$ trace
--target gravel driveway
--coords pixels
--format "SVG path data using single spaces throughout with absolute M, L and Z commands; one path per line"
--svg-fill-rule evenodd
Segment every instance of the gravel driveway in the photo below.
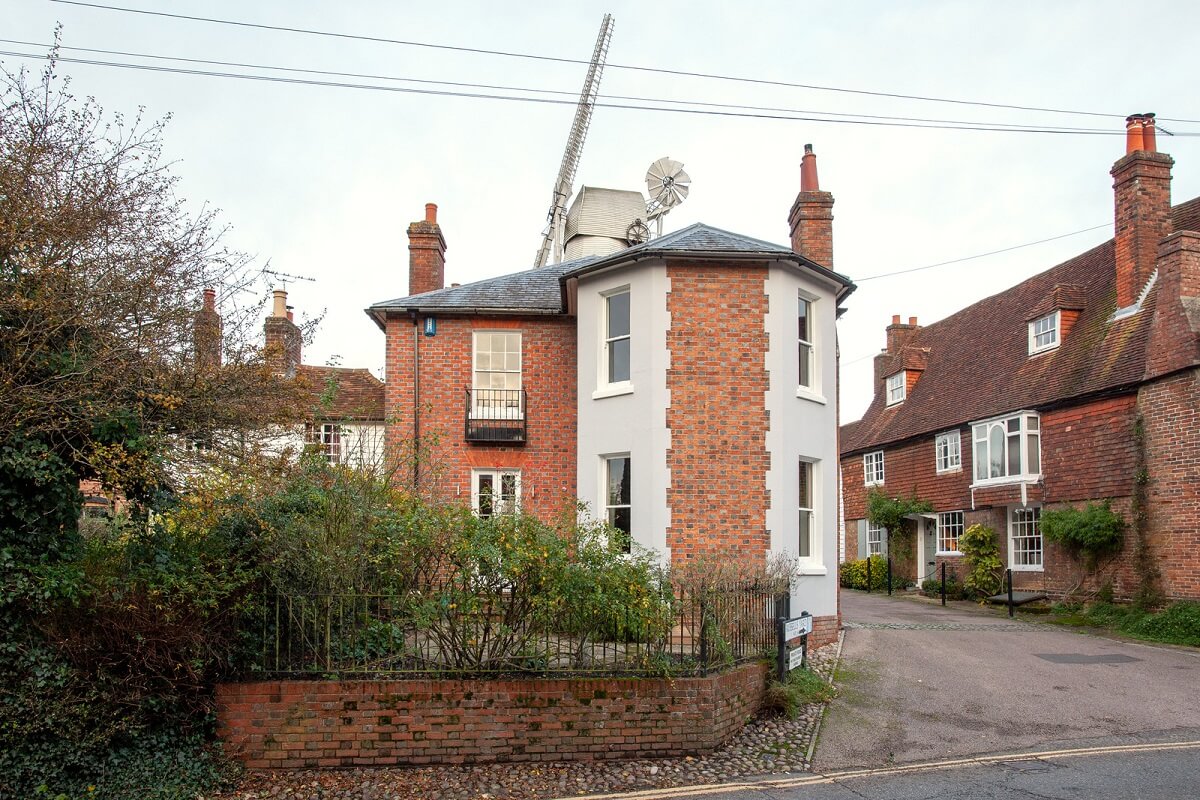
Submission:
M 1040 623 L 1013 621 L 967 603 L 953 603 L 947 608 L 920 599 L 843 591 L 843 613 L 846 626 L 842 666 L 837 680 L 843 691 L 827 712 L 812 768 L 819 772 L 855 767 L 910 763 L 951 757 L 1142 738 L 1200 734 L 1200 651 L 1115 641 Z

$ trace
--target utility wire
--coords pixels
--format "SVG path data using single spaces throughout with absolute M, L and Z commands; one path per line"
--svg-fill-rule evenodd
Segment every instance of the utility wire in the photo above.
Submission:
M 57 45 L 57 49 L 105 55 L 226 67 L 232 67 L 335 77 L 377 80 L 463 88 L 509 91 L 577 97 L 579 92 L 505 85 L 486 84 L 403 77 L 399 76 L 301 68 L 264 64 L 211 60 L 126 51 Z M 829 117 L 932 123 L 951 125 L 985 125 L 998 128 L 1020 128 L 1031 127 L 1026 124 L 885 115 L 862 114 L 846 112 L 826 112 L 807 109 L 722 103 L 694 100 L 679 100 L 640 96 L 601 94 L 597 96 L 604 99 L 729 109 L 797 114 L 811 114 Z M 1110 128 L 1084 128 L 1077 126 L 1058 126 L 1036 125 L 1037 129 L 1113 134 L 1121 133 Z M 56 45 L 0 38 L 0 43 L 53 49 Z
M 591 64 L 585 60 L 517 52 L 458 46 L 294 27 L 189 15 L 87 2 L 80 0 L 49 0 L 56 3 L 96 9 L 257 29 L 425 48 L 569 64 Z M 869 96 L 1037 112 L 1124 119 L 1127 114 L 1065 109 L 885 92 L 818 85 L 625 64 L 607 63 L 605 68 L 763 85 L 865 95 Z M 1161 117 L 1161 121 L 1200 123 L 1200 119 L 1188 119 Z
M 856 283 L 896 276 L 968 261 L 1004 253 L 1058 240 L 1108 227 L 1112 224 L 1110 222 L 1038 240 L 977 254 L 949 260 L 932 264 L 916 267 L 854 279 Z
M 848 118 L 843 116 L 818 117 L 801 114 L 755 113 L 698 108 L 675 108 L 627 103 L 595 102 L 595 107 L 719 117 L 868 126 L 972 131 L 1107 136 L 1124 135 L 1124 131 L 1099 129 L 1037 127 L 999 127 L 988 124 L 943 124 Z M 579 100 L 443 90 L 296 78 L 194 69 L 65 57 L 59 56 L 56 61 L 155 72 L 313 86 L 503 101 L 576 106 Z M 37 60 L 48 60 L 50 55 L 24 53 L 12 51 L 0 51 L 0 55 Z M 1196 136 L 1199 132 L 1175 132 L 1176 136 Z M 831 112 L 806 112 L 827 114 Z

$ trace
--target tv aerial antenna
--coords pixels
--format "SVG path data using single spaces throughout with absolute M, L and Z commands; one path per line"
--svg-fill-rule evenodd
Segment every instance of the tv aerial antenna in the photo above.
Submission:
M 287 281 L 301 281 L 316 282 L 316 279 L 311 277 L 286 273 L 279 271 L 264 268 L 260 271 L 264 274 L 272 276 L 281 280 L 284 290 L 287 290 Z
M 683 169 L 683 163 L 665 157 L 657 160 L 650 165 L 646 174 L 646 184 L 650 199 L 646 206 L 647 222 L 656 222 L 656 238 L 662 235 L 663 217 L 686 199 L 690 188 L 691 178 Z
M 556 181 L 553 188 L 551 204 L 547 216 L 548 224 L 543 234 L 543 239 L 534 262 L 534 268 L 545 266 L 548 262 L 559 263 L 563 257 L 567 201 L 571 196 L 573 183 L 592 113 L 598 94 L 599 85 L 613 30 L 613 19 L 611 14 L 606 14 L 603 19 L 582 89 Z

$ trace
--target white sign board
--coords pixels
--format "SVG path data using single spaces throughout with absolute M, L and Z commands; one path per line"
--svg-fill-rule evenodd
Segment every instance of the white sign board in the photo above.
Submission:
M 797 648 L 789 651 L 788 670 L 794 670 L 802 664 L 804 652 L 802 648 Z
M 813 618 L 809 615 L 788 620 L 785 624 L 784 629 L 784 641 L 790 641 L 802 635 L 811 634 L 812 630 L 812 622 Z

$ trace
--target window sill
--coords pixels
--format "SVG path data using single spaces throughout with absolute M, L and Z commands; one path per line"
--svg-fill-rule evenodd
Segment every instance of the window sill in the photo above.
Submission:
M 1033 475 L 1007 476 L 1003 478 L 990 479 L 985 481 L 977 481 L 969 485 L 968 489 L 978 489 L 998 486 L 1015 485 L 1023 483 L 1038 483 L 1042 478 L 1041 474 Z
M 883 486 L 885 483 L 885 481 L 869 481 L 864 483 L 864 487 L 872 487 Z
M 825 397 L 805 387 L 798 387 L 796 391 L 796 397 L 799 398 L 824 405 L 828 402 Z
M 1044 572 L 1044 566 L 1010 566 L 1010 569 L 1014 572 Z
M 596 390 L 592 394 L 592 399 L 595 400 L 610 397 L 631 394 L 634 392 L 634 386 L 629 382 L 622 382 L 620 383 L 610 384 Z
M 1052 352 L 1059 349 L 1059 344 L 1056 344 L 1038 349 L 1030 350 L 1028 356 L 1032 357 Z
M 823 576 L 828 574 L 828 570 L 824 565 L 816 564 L 806 565 L 802 564 L 796 567 L 796 574 L 802 576 Z
M 935 474 L 942 475 L 958 474 L 962 473 L 962 469 L 961 465 L 957 467 L 953 467 L 945 469 L 937 469 Z
M 935 557 L 942 557 L 955 558 L 962 557 L 963 553 L 959 551 L 939 551 L 935 553 Z

